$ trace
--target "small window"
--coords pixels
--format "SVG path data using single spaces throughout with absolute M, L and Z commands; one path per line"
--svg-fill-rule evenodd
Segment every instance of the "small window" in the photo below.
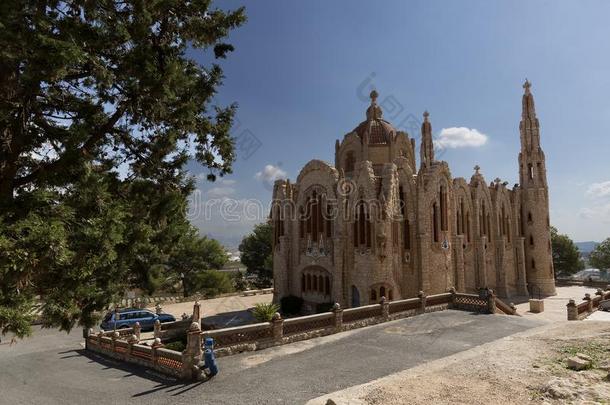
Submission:
M 532 269 L 536 269 L 536 263 L 534 259 L 532 259 L 531 264 Z
M 383 287 L 380 287 L 380 293 L 379 291 L 380 298 L 383 297 L 387 296 L 386 295 L 385 291 L 385 287 L 381 286 Z
M 529 242 L 530 246 L 534 246 L 534 240 L 532 235 L 530 235 L 529 240 Z

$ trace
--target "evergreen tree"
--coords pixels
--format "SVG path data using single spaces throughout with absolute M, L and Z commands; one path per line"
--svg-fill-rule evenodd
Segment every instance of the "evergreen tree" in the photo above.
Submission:
M 568 236 L 563 234 L 559 234 L 557 229 L 555 227 L 551 227 L 551 240 L 552 246 L 553 264 L 556 276 L 561 275 L 571 275 L 583 269 L 584 265 L 580 258 L 580 253 L 578 248 Z
M 42 318 L 47 326 L 59 326 L 67 331 L 78 324 L 88 327 L 96 323 L 95 314 L 120 297 L 126 288 L 137 286 L 152 292 L 172 269 L 170 260 L 180 253 L 176 248 L 195 236 L 186 218 L 186 198 L 194 186 L 183 167 L 192 157 L 209 169 L 210 180 L 230 172 L 235 153 L 229 132 L 236 106 L 212 106 L 212 99 L 224 76 L 218 64 L 200 65 L 187 55 L 188 48 L 223 58 L 234 48 L 223 41 L 231 30 L 245 22 L 243 9 L 228 12 L 210 7 L 210 1 L 193 0 L 61 1 L 5 0 L 0 5 L 0 330 L 23 336 L 29 333 L 30 311 L 36 297 L 43 302 Z
M 244 237 L 239 247 L 241 254 L 241 261 L 247 268 L 247 273 L 256 276 L 257 281 L 256 283 L 258 287 L 270 287 L 273 277 L 272 254 L 272 227 L 270 223 L 263 223 L 255 226 L 252 233 Z
M 605 272 L 610 271 L 610 238 L 607 238 L 594 249 L 590 256 L 589 262 L 592 266 Z

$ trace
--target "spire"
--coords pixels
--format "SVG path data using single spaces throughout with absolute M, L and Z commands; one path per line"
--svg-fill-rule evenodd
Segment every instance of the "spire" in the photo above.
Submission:
M 531 86 L 531 82 L 526 79 L 523 85 L 524 91 L 522 102 L 522 117 L 524 120 L 527 119 L 536 120 L 536 115 L 533 95 L 530 90 Z
M 531 92 L 531 83 L 526 79 L 523 85 L 524 93 L 522 97 L 522 118 L 520 123 L 521 141 L 522 150 L 536 150 L 540 147 L 539 130 L 539 123 L 536 114 L 533 94 Z
M 429 121 L 429 115 L 428 111 L 423 112 L 424 121 L 421 128 L 422 139 L 420 151 L 421 165 L 423 167 L 429 167 L 434 160 L 434 151 L 432 137 L 432 131 L 431 124 Z
M 371 101 L 370 105 L 366 111 L 366 116 L 368 121 L 369 120 L 380 119 L 382 115 L 382 111 L 380 107 L 378 106 L 376 101 L 378 97 L 378 93 L 376 90 L 372 90 L 370 94 Z

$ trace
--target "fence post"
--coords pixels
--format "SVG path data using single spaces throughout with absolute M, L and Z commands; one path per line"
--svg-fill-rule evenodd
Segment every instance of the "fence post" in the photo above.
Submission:
M 116 350 L 116 341 L 119 337 L 120 336 L 118 331 L 114 331 L 111 336 L 112 342 L 112 347 L 111 345 L 112 351 L 113 352 L 117 351 Z
M 568 321 L 574 320 L 578 320 L 578 311 L 577 306 L 574 300 L 575 299 L 570 299 L 567 305 L 567 317 Z
M 339 332 L 342 330 L 343 318 L 343 311 L 339 303 L 335 303 L 333 306 L 334 319 L 335 333 Z
M 380 303 L 382 310 L 382 318 L 384 322 L 389 320 L 389 302 L 387 301 L 385 296 L 382 296 L 380 302 Z
M 154 366 L 156 366 L 158 362 L 158 360 L 157 349 L 161 348 L 164 346 L 161 342 L 160 338 L 155 338 L 153 344 L 151 345 L 152 351 L 152 361 Z
M 589 293 L 586 293 L 584 298 L 582 299 L 586 301 L 587 301 L 587 309 L 588 313 L 592 313 L 593 311 L 593 302 Z
M 201 311 L 201 305 L 198 300 L 194 303 L 193 310 L 192 321 L 194 322 L 198 322 L 198 324 L 201 320 L 200 309 Z
M 161 336 L 161 324 L 159 320 L 157 319 L 154 323 L 154 328 L 153 335 L 154 333 L 154 338 L 160 338 Z
M 182 354 L 182 378 L 189 379 L 198 379 L 201 375 L 201 371 L 198 366 L 201 360 L 202 350 L 202 333 L 198 322 L 192 322 L 187 334 L 187 342 L 186 347 Z
M 140 337 L 141 339 L 141 326 L 139 322 L 136 322 L 133 327 L 133 335 L 135 335 L 139 341 Z
M 128 355 L 131 356 L 133 351 L 133 345 L 139 343 L 139 338 L 134 334 L 135 335 L 131 335 L 128 339 L 128 345 L 129 343 L 128 350 Z
M 496 313 L 496 304 L 495 300 L 496 296 L 494 291 L 491 289 L 488 290 L 487 301 L 487 309 L 489 313 L 494 314 Z
M 456 295 L 457 292 L 454 286 L 449 289 L 449 291 L 451 294 L 450 302 L 448 307 L 452 309 L 455 307 L 455 303 Z
M 425 313 L 426 311 L 426 295 L 423 291 L 419 291 L 418 296 L 420 300 L 420 309 L 421 313 Z
M 273 316 L 271 323 L 273 340 L 276 344 L 280 344 L 282 343 L 283 335 L 283 325 L 284 321 L 281 316 L 279 312 L 276 312 Z

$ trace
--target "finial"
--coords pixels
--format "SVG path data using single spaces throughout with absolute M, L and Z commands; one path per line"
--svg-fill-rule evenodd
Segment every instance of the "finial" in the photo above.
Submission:
M 481 169 L 479 165 L 476 165 L 474 166 L 475 174 L 479 175 L 477 174 L 480 174 L 480 169 Z
M 370 96 L 372 103 L 376 103 L 376 99 L 378 98 L 378 92 L 376 90 L 372 90 L 370 94 Z
M 424 119 L 427 123 L 428 119 L 429 115 L 430 115 L 428 111 L 426 109 L 423 114 Z
M 499 184 L 501 181 L 501 179 L 497 177 L 494 179 L 494 183 Z
M 525 88 L 525 93 L 529 95 L 531 84 L 528 80 L 527 77 L 524 84 L 523 85 L 524 90 Z

